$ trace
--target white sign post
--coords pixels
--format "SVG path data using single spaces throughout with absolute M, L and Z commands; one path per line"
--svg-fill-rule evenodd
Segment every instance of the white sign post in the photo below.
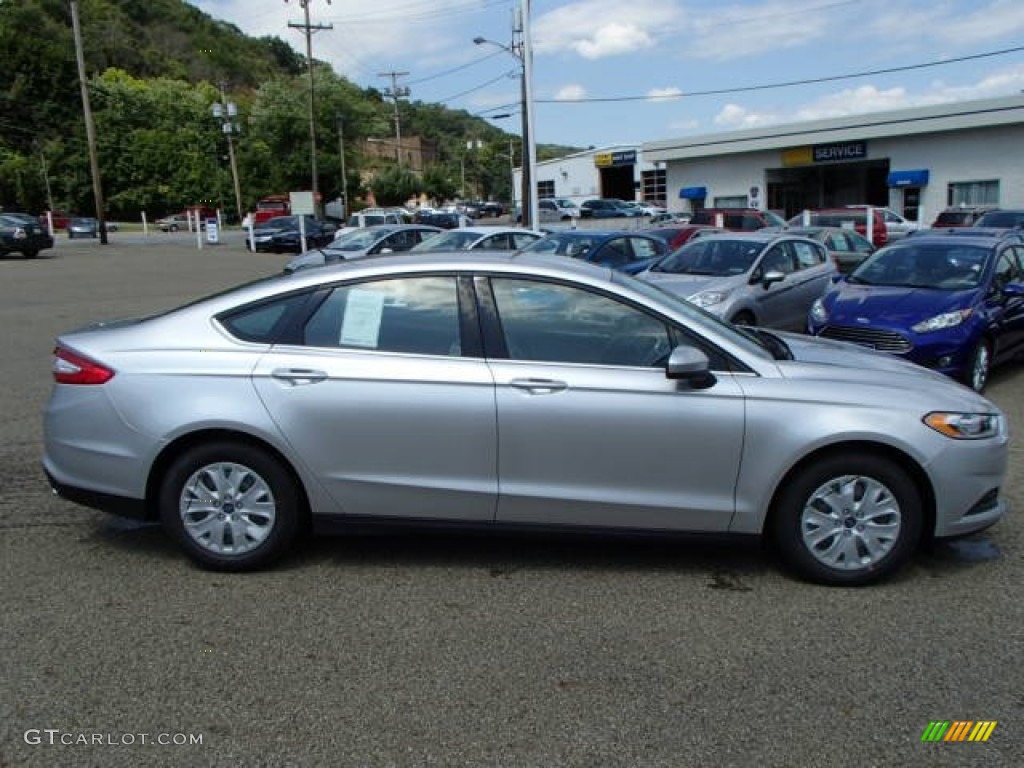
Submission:
M 316 211 L 314 197 L 312 191 L 294 191 L 289 193 L 291 210 L 292 214 L 299 217 L 299 227 L 302 253 L 307 250 L 307 245 L 305 227 L 305 216 L 310 215 L 315 215 Z

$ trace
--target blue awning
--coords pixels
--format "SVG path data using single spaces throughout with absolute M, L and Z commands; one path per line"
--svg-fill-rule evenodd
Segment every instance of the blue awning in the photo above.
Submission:
M 929 179 L 929 170 L 925 169 L 916 170 L 893 171 L 888 175 L 887 184 L 890 187 L 914 187 L 927 186 Z
M 679 196 L 682 199 L 688 199 L 692 200 L 699 199 L 705 199 L 707 196 L 707 188 L 703 186 L 697 187 L 686 187 L 680 189 Z

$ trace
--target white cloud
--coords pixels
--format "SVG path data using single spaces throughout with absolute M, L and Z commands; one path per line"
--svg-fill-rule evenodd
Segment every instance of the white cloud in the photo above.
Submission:
M 882 89 L 869 85 L 847 88 L 792 109 L 749 109 L 736 104 L 729 104 L 722 108 L 714 118 L 715 124 L 726 129 L 738 129 L 754 128 L 772 124 L 796 122 L 842 117 L 850 115 L 1009 95 L 1024 90 L 1024 64 L 991 73 L 975 83 L 961 85 L 948 85 L 941 81 L 934 81 L 923 91 L 914 94 L 904 87 Z
M 578 40 L 573 43 L 573 48 L 582 56 L 587 59 L 596 59 L 628 53 L 653 47 L 654 41 L 648 33 L 633 24 L 621 24 L 611 23 L 597 30 L 591 39 Z
M 740 129 L 753 128 L 779 121 L 777 117 L 769 112 L 755 112 L 736 104 L 729 104 L 724 106 L 714 118 L 714 124 L 724 128 L 740 130 Z
M 812 13 L 795 10 L 789 2 L 772 1 L 758 6 L 748 4 L 708 9 L 692 20 L 694 40 L 685 48 L 685 53 L 692 57 L 722 61 L 799 47 L 824 36 L 827 28 L 827 17 L 823 12 Z
M 668 87 L 664 88 L 657 88 L 649 90 L 646 95 L 651 101 L 661 101 L 678 99 L 683 94 L 682 90 L 676 87 Z
M 913 10 L 902 9 L 885 12 L 875 18 L 869 25 L 873 39 L 882 38 L 907 42 L 908 24 L 912 24 L 914 32 L 913 40 L 916 45 L 927 48 L 930 42 L 938 41 L 943 44 L 961 49 L 1001 39 L 1016 41 L 1024 31 L 1024 5 L 1017 0 L 995 0 L 982 6 L 972 7 L 967 11 L 962 5 L 948 2 L 939 4 L 929 3 Z
M 585 98 L 587 94 L 586 88 L 578 84 L 569 84 L 560 88 L 555 94 L 554 99 L 563 101 L 579 100 Z
M 681 12 L 675 0 L 634 0 L 628 4 L 617 0 L 581 0 L 561 7 L 539 16 L 533 23 L 532 30 L 535 52 L 545 54 L 554 54 L 572 51 L 589 60 L 631 53 L 652 48 L 661 34 L 681 24 Z

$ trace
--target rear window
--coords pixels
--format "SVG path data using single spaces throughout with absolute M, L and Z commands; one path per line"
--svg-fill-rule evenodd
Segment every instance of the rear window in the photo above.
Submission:
M 953 211 L 951 212 L 943 212 L 938 215 L 934 223 L 935 227 L 947 227 L 970 226 L 976 217 L 974 213 L 967 211 Z
M 981 216 L 977 221 L 975 225 L 981 227 L 1012 228 L 1020 226 L 1024 226 L 1024 211 L 990 211 Z
M 221 316 L 219 320 L 232 335 L 241 340 L 258 343 L 272 344 L 279 336 L 293 314 L 303 306 L 307 298 L 307 293 L 298 293 L 250 305 Z

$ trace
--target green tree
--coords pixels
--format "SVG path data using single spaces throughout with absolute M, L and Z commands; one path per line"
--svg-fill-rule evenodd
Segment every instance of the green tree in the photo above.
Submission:
M 427 167 L 424 171 L 421 185 L 423 194 L 437 203 L 453 199 L 459 187 L 446 167 L 442 165 L 435 164 Z
M 394 206 L 401 205 L 420 192 L 423 182 L 413 173 L 404 167 L 392 166 L 383 170 L 375 176 L 369 184 L 378 203 L 385 206 Z

